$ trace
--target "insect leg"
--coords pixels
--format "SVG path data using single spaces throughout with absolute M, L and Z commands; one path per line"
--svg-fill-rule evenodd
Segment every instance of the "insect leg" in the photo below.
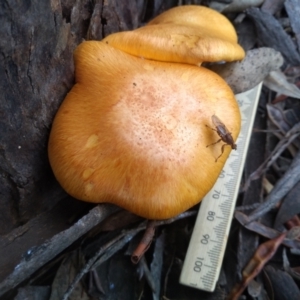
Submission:
M 214 131 L 219 132 L 217 130 L 207 125 L 204 125 L 208 128 L 209 128 Z
M 223 144 L 221 148 L 221 154 L 216 158 L 215 162 L 217 162 L 217 161 L 222 155 L 224 151 L 224 148 L 227 146 L 231 146 L 227 144 Z
M 219 140 L 213 143 L 206 146 L 207 147 L 214 145 L 220 142 L 221 141 L 223 140 L 221 139 L 219 139 Z

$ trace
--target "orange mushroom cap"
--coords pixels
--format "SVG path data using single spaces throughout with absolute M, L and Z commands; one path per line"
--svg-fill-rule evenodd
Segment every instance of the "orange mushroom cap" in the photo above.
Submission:
M 240 112 L 232 92 L 224 80 L 214 73 L 204 68 L 185 64 L 179 64 L 147 60 L 127 54 L 108 45 L 104 42 L 89 41 L 81 44 L 75 51 L 76 83 L 62 104 L 54 120 L 48 146 L 50 164 L 57 179 L 67 192 L 78 199 L 96 203 L 107 202 L 116 204 L 134 213 L 149 219 L 163 219 L 175 216 L 198 203 L 214 184 L 230 152 L 229 147 L 225 147 L 224 153 L 215 164 L 215 158 L 220 154 L 220 145 L 205 147 L 218 139 L 217 134 L 206 127 L 211 124 L 211 116 L 216 115 L 223 121 L 235 141 L 240 129 Z
M 176 7 L 165 12 L 151 21 L 148 25 L 132 31 L 120 32 L 108 36 L 103 41 L 114 47 L 132 55 L 158 61 L 186 63 L 199 65 L 203 62 L 212 62 L 241 60 L 245 55 L 243 48 L 237 42 L 237 36 L 234 28 L 227 18 L 219 13 L 209 8 L 199 6 L 190 5 L 184 6 Z

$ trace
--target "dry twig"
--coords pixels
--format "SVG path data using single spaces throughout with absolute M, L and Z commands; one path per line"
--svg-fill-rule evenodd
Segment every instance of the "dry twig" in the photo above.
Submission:
M 151 244 L 155 233 L 156 221 L 152 220 L 150 222 L 149 220 L 146 229 L 142 238 L 139 244 L 135 250 L 134 251 L 131 257 L 131 261 L 136 264 L 140 261 L 141 258 L 148 249 L 149 248 Z
M 14 270 L 0 285 L 0 296 L 2 295 L 19 284 L 31 275 L 37 270 L 44 265 L 69 246 L 79 238 L 114 212 L 119 208 L 113 205 L 103 204 L 97 206 L 68 229 L 52 237 L 51 239 L 35 249 L 34 252 L 29 259 L 23 258 L 20 263 L 16 266 Z

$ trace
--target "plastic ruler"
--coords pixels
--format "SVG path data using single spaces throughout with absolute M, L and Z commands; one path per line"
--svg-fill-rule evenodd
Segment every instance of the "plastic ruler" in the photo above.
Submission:
M 219 275 L 224 255 L 236 201 L 238 194 L 241 178 L 248 148 L 262 84 L 246 92 L 235 95 L 241 109 L 242 122 L 241 131 L 237 140 L 237 151 L 232 151 L 219 177 L 214 186 L 202 201 L 191 238 L 181 274 L 179 283 L 192 287 L 210 292 L 214 291 Z

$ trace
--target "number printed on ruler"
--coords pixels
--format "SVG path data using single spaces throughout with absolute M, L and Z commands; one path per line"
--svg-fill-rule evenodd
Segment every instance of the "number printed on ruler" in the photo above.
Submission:
M 235 95 L 240 107 L 242 119 L 242 125 L 240 134 L 237 140 L 237 151 L 232 151 L 215 185 L 202 201 L 186 256 L 180 278 L 180 283 L 207 291 L 214 291 L 219 275 L 225 250 L 230 227 L 241 178 L 246 156 L 251 134 L 261 88 L 261 84 L 244 93 Z

